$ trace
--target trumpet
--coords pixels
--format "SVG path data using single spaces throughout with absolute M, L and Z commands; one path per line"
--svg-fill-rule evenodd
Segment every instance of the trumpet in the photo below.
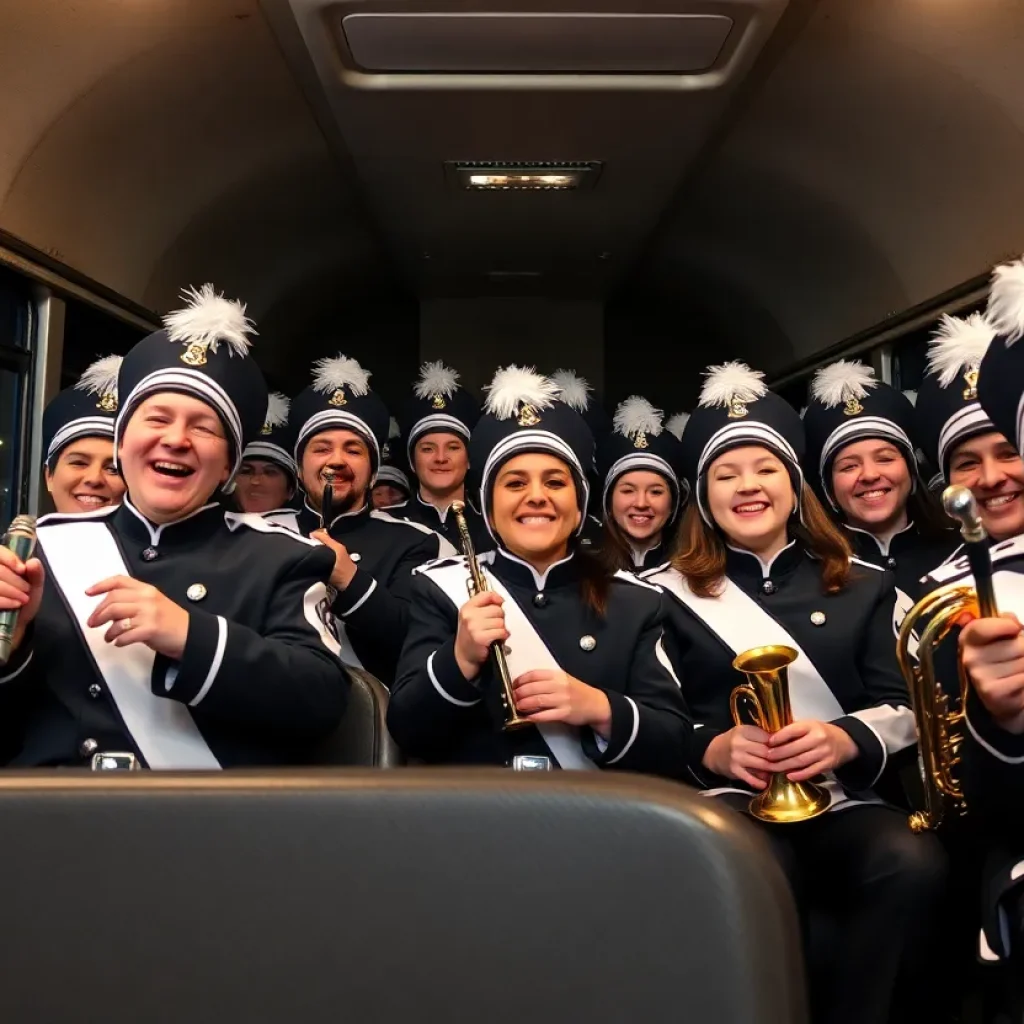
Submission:
M 527 719 L 519 715 L 515 702 L 512 681 L 505 652 L 502 645 L 498 640 L 490 646 L 491 655 L 499 679 L 502 704 L 505 712 L 504 730 L 510 731 L 534 724 Z M 461 501 L 453 501 L 450 507 L 458 530 L 462 552 L 466 558 L 470 574 L 466 585 L 471 597 L 490 589 L 475 552 L 464 512 L 465 504 Z
M 960 762 L 959 750 L 964 738 L 966 701 L 970 685 L 961 661 L 958 666 L 958 690 L 953 702 L 937 679 L 934 664 L 935 650 L 965 612 L 988 618 L 998 615 L 993 588 L 991 559 L 987 547 L 987 536 L 971 491 L 957 484 L 944 489 L 942 500 L 947 515 L 958 521 L 976 586 L 954 583 L 936 589 L 914 605 L 902 623 L 897 643 L 897 658 L 911 698 L 919 739 L 919 759 L 925 806 L 911 815 L 908 822 L 914 833 L 938 828 L 949 812 L 962 816 L 967 809 L 957 769 Z M 918 659 L 913 658 L 911 650 L 920 622 L 927 622 L 918 642 Z
M 750 706 L 754 722 L 767 733 L 775 733 L 792 722 L 787 668 L 799 655 L 793 648 L 781 645 L 767 645 L 744 651 L 733 660 L 733 667 L 746 675 L 748 681 L 732 689 L 730 696 L 730 706 L 734 723 L 742 725 L 741 706 L 745 701 Z M 749 813 L 754 817 L 769 823 L 790 823 L 808 820 L 827 811 L 832 800 L 827 789 L 810 782 L 795 782 L 788 779 L 785 773 L 773 773 L 766 789 L 750 800 Z

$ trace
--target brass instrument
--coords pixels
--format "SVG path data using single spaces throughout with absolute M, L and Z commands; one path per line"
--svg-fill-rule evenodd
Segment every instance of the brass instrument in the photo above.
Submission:
M 950 810 L 961 816 L 966 810 L 962 786 L 955 770 L 960 763 L 959 750 L 963 739 L 969 682 L 961 662 L 958 667 L 958 698 L 953 703 L 936 678 L 934 663 L 935 650 L 965 612 L 984 617 L 998 616 L 993 589 L 991 561 L 986 543 L 987 535 L 980 518 L 975 500 L 969 489 L 955 485 L 945 488 L 942 499 L 946 513 L 961 524 L 961 531 L 976 587 L 956 582 L 936 589 L 914 605 L 902 623 L 897 644 L 897 658 L 909 692 L 918 730 L 919 758 L 924 795 L 924 808 L 910 815 L 909 824 L 914 833 L 937 828 Z M 916 662 L 910 651 L 918 626 L 923 621 L 927 622 L 918 642 L 918 657 Z
M 464 512 L 465 504 L 461 501 L 454 501 L 449 508 L 455 517 L 462 552 L 466 559 L 470 574 L 466 584 L 471 597 L 490 589 L 475 552 Z M 505 652 L 501 643 L 496 641 L 490 646 L 491 654 L 500 682 L 501 698 L 505 713 L 504 729 L 508 731 L 532 725 L 529 720 L 520 716 L 515 705 L 513 686 Z
M 334 516 L 333 505 L 333 485 L 335 478 L 335 472 L 331 469 L 324 469 L 323 474 L 325 479 L 325 483 L 321 498 L 321 517 L 323 525 L 322 529 L 329 530 L 331 524 Z
M 733 660 L 733 667 L 746 675 L 748 681 L 732 689 L 730 703 L 733 720 L 736 725 L 744 724 L 740 715 L 741 703 L 746 702 L 751 706 L 754 723 L 768 733 L 775 733 L 793 721 L 789 692 L 788 667 L 799 655 L 793 648 L 781 645 L 768 645 L 744 651 Z M 793 782 L 783 773 L 773 773 L 766 789 L 750 800 L 749 811 L 752 816 L 769 823 L 790 823 L 808 820 L 827 811 L 832 800 L 827 790 L 811 782 Z

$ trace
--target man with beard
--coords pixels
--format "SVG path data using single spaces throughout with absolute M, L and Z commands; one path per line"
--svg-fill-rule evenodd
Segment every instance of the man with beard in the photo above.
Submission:
M 302 508 L 293 516 L 273 518 L 332 548 L 336 558 L 330 582 L 335 594 L 332 605 L 344 663 L 367 670 L 389 686 L 408 627 L 412 569 L 424 563 L 456 552 L 453 546 L 428 528 L 400 520 L 371 506 L 370 496 L 389 432 L 390 415 L 383 402 L 367 385 L 371 374 L 355 360 L 341 355 L 315 363 L 312 384 L 297 396 L 291 406 L 292 447 L 305 499 Z M 331 484 L 329 507 L 325 508 L 324 494 L 327 483 Z

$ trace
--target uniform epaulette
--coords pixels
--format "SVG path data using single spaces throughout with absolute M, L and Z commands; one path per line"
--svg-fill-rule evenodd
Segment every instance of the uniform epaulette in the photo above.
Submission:
M 375 509 L 370 512 L 370 517 L 383 522 L 394 523 L 414 528 L 420 532 L 427 535 L 435 535 L 437 532 L 424 525 L 408 520 L 393 516 L 382 510 Z
M 36 526 L 56 525 L 63 522 L 74 522 L 100 520 L 112 516 L 117 510 L 119 506 L 115 505 L 98 509 L 90 512 L 76 513 L 62 513 L 56 512 L 47 514 L 37 519 Z
M 613 578 L 645 588 L 660 594 L 664 592 L 662 588 L 639 577 L 625 570 L 617 570 Z
M 970 565 L 967 555 L 961 555 L 955 559 L 946 561 L 925 576 L 923 582 L 945 583 L 970 574 Z M 1024 556 L 1024 536 L 1019 536 L 994 544 L 989 550 L 989 554 L 994 567 L 1003 561 L 1016 557 Z
M 232 532 L 236 531 L 240 526 L 246 526 L 255 531 L 287 537 L 313 547 L 319 546 L 320 542 L 306 537 L 280 524 L 264 519 L 262 515 L 255 513 L 224 512 L 225 523 Z
M 850 556 L 850 564 L 856 564 L 881 572 L 885 572 L 886 569 L 868 561 L 859 558 L 855 556 Z
M 464 556 L 460 555 L 442 557 L 431 560 L 418 566 L 413 569 L 413 574 L 426 574 L 434 570 L 459 565 L 465 566 L 466 560 Z

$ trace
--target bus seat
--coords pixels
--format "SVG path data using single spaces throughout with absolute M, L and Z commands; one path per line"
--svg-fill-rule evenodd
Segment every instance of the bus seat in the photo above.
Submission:
M 497 770 L 401 770 L 192 773 L 11 772 L 0 776 L 0 871 L 4 880 L 0 1020 L 14 1024 L 94 1020 L 109 1024 L 336 1024 L 341 1021 L 399 1024 L 446 1020 L 544 1024 L 599 1020 L 608 1024 L 806 1024 L 797 918 L 782 876 L 761 838 L 739 817 L 679 785 L 624 774 L 571 772 L 521 773 Z
M 352 682 L 346 711 L 337 729 L 314 749 L 311 760 L 313 764 L 329 766 L 393 768 L 404 764 L 400 749 L 387 731 L 386 720 L 388 691 L 374 676 L 360 669 L 345 667 Z

